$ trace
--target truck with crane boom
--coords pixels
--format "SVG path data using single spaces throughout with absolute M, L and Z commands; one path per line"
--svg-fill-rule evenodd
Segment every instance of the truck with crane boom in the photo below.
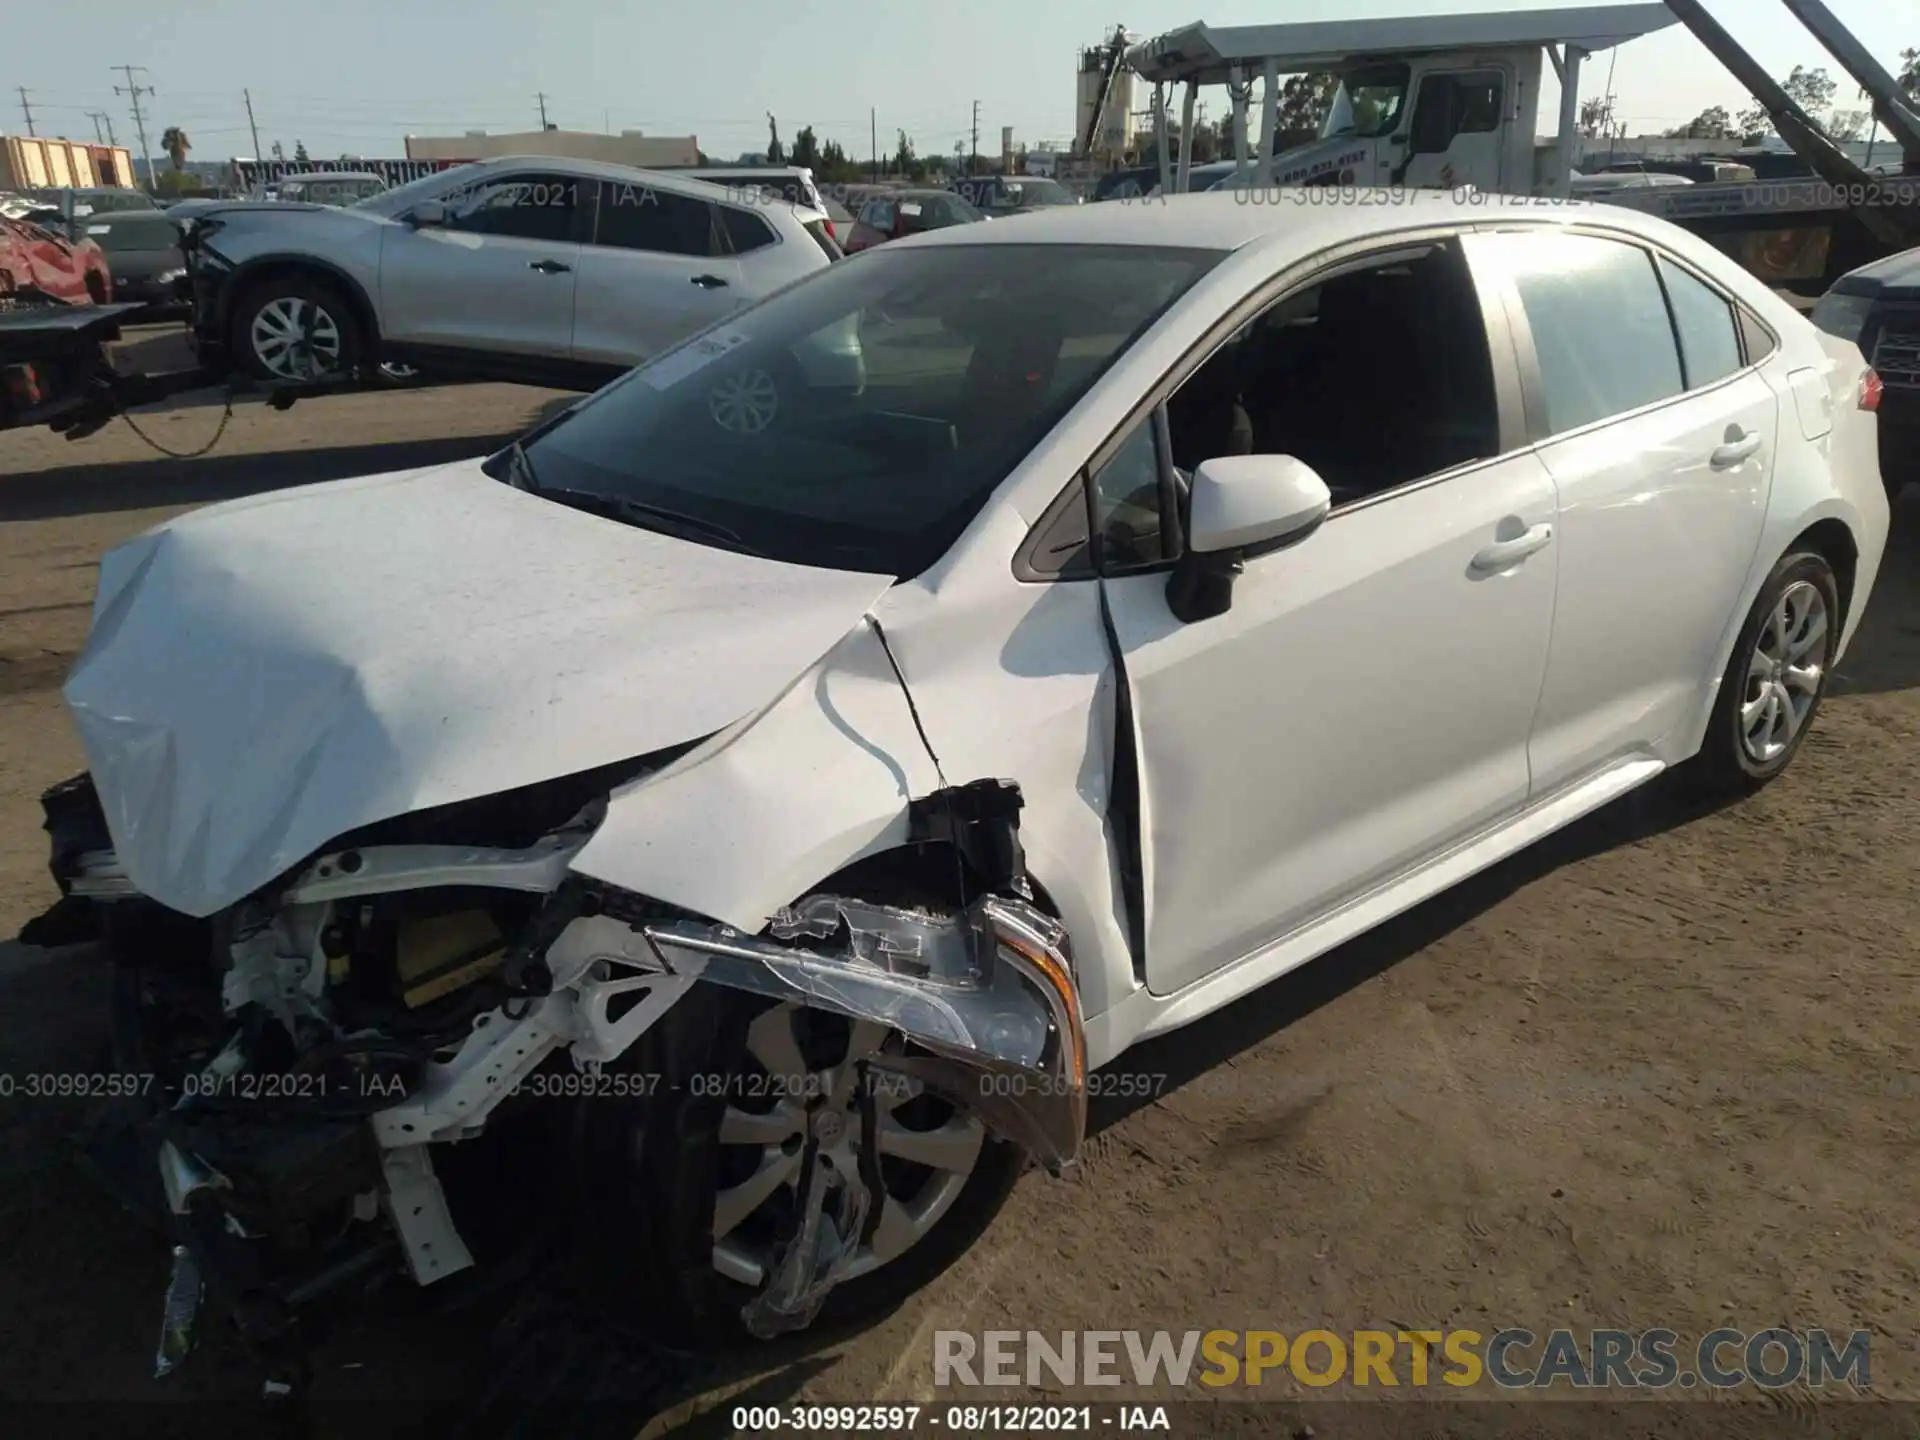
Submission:
M 1552 197 L 1570 197 L 1578 141 L 1579 83 L 1584 60 L 1677 23 L 1684 24 L 1761 105 L 1814 178 L 1787 182 L 1719 181 L 1611 192 L 1606 202 L 1646 210 L 1700 233 L 1775 287 L 1818 296 L 1839 274 L 1920 242 L 1920 118 L 1909 99 L 1820 0 L 1783 1 L 1870 97 L 1879 122 L 1903 149 L 1899 174 L 1876 174 L 1856 165 L 1695 0 L 1558 8 L 1223 28 L 1196 23 L 1133 46 L 1127 62 L 1152 90 L 1162 192 L 1299 185 L 1437 188 Z M 1275 152 L 1282 75 L 1331 72 L 1338 80 L 1316 141 Z M 1202 84 L 1225 84 L 1232 102 L 1233 163 L 1197 171 L 1191 162 L 1195 93 Z M 1549 61 L 1560 88 L 1557 135 L 1539 139 L 1540 92 Z M 1168 91 L 1185 85 L 1177 155 L 1170 135 Z M 1259 142 L 1250 144 L 1250 112 L 1256 79 L 1264 79 Z

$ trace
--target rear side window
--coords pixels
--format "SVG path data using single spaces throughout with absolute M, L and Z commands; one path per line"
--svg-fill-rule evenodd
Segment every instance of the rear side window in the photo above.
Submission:
M 1663 259 L 1659 262 L 1679 340 L 1685 380 L 1689 389 L 1702 387 L 1742 369 L 1741 343 L 1732 306 L 1698 278 Z
M 717 253 L 714 210 L 707 202 L 649 186 L 602 181 L 595 241 L 600 246 L 706 258 Z
M 1636 246 L 1588 234 L 1506 234 L 1493 237 L 1507 261 L 1533 337 L 1549 433 L 1560 434 L 1678 394 L 1684 389 L 1680 357 L 1666 303 L 1651 254 Z
M 737 254 L 745 253 L 774 243 L 776 237 L 771 226 L 760 216 L 741 208 L 723 205 L 716 208 L 730 252 Z

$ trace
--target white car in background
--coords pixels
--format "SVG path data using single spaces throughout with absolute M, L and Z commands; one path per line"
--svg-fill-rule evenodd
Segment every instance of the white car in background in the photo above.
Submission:
M 1190 1023 L 1673 768 L 1726 795 L 1767 783 L 1793 760 L 1871 592 L 1889 527 L 1874 438 L 1878 382 L 1854 345 L 1823 335 L 1721 252 L 1666 222 L 1619 209 L 1403 192 L 1390 207 L 1287 204 L 1221 195 L 1047 210 L 1014 224 L 952 227 L 891 243 L 781 293 L 603 390 L 490 460 L 277 492 L 175 518 L 104 559 L 91 637 L 63 691 L 91 768 L 45 798 L 62 891 L 110 916 L 125 1067 L 152 1074 L 167 1139 L 156 1157 L 208 1268 L 241 1236 L 258 1275 L 360 1274 L 392 1245 L 424 1284 L 483 1258 L 460 1217 L 510 1206 L 580 1249 L 584 1273 L 678 1347 L 873 1315 L 937 1274 L 981 1234 L 1030 1157 L 1057 1171 L 1080 1153 L 1091 1074 L 1146 1038 Z M 822 396 L 786 358 L 857 325 L 866 390 Z M 778 377 L 771 424 L 728 424 L 726 398 L 746 375 Z M 215 1101 L 290 1074 L 306 1088 L 278 1110 Z M 553 1148 L 507 1171 L 475 1158 L 533 1133 Z M 363 1143 L 310 1144 L 329 1123 Z
M 194 289 L 196 342 L 205 362 L 228 362 L 263 380 L 303 380 L 382 366 L 590 389 L 792 281 L 826 268 L 840 253 L 819 213 L 668 173 L 546 157 L 507 157 L 440 172 L 345 207 L 279 201 L 212 205 L 190 215 L 185 245 Z M 813 363 L 835 367 L 857 386 L 857 352 L 819 351 Z

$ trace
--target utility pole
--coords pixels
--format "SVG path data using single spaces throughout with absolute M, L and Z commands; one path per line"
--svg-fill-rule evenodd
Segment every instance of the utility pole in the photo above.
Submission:
M 870 140 L 873 174 L 873 180 L 878 183 L 880 175 L 877 147 L 877 110 L 870 106 Z
M 538 92 L 536 97 L 539 105 L 541 128 L 543 132 L 548 128 L 548 123 L 546 105 L 546 97 L 544 92 Z
M 36 136 L 34 121 L 28 97 L 29 93 L 25 86 L 17 87 L 25 119 L 26 126 L 29 137 Z
M 88 117 L 95 126 L 97 143 L 104 145 L 106 142 L 101 130 L 102 113 L 97 111 L 88 111 Z
M 979 154 L 978 145 L 980 106 L 980 101 L 976 100 L 973 102 L 972 113 L 971 149 L 968 164 L 968 174 L 977 172 Z
M 141 94 L 151 95 L 155 92 L 151 86 L 142 87 L 135 81 L 135 72 L 146 73 L 146 67 L 128 64 L 117 67 L 127 76 L 127 87 L 115 86 L 115 93 L 129 95 L 142 155 L 145 162 L 149 189 L 157 189 L 152 160 L 144 129 L 144 119 L 140 105 Z
M 250 90 L 243 89 L 243 97 L 248 118 L 250 132 L 252 137 L 253 155 L 256 160 L 262 158 L 261 154 L 259 138 L 250 96 Z

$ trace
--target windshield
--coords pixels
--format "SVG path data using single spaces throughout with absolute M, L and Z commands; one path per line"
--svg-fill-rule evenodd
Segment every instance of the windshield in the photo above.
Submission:
M 178 247 L 180 234 L 177 222 L 157 211 L 154 215 L 129 216 L 123 213 L 118 219 L 86 223 L 84 233 L 109 253 L 171 250 Z
M 1407 66 L 1385 65 L 1349 72 L 1338 85 L 1320 129 L 1321 140 L 1342 136 L 1376 137 L 1389 134 L 1399 122 L 1404 105 L 1409 81 L 1409 71 Z
M 1215 251 L 1149 247 L 1005 244 L 883 248 L 815 274 L 622 378 L 527 442 L 522 479 L 539 491 L 612 513 L 624 504 L 633 523 L 794 563 L 909 578 L 944 554 L 1005 477 L 1140 333 L 1222 257 Z
M 1018 206 L 1070 205 L 1076 202 L 1072 193 L 1055 181 L 1031 177 L 1005 181 L 1005 188 L 1009 202 Z
M 466 163 L 435 172 L 394 188 L 377 193 L 359 201 L 350 208 L 372 210 L 396 215 L 419 200 L 438 197 L 447 186 L 449 181 L 464 175 L 470 175 L 479 168 L 475 163 Z

